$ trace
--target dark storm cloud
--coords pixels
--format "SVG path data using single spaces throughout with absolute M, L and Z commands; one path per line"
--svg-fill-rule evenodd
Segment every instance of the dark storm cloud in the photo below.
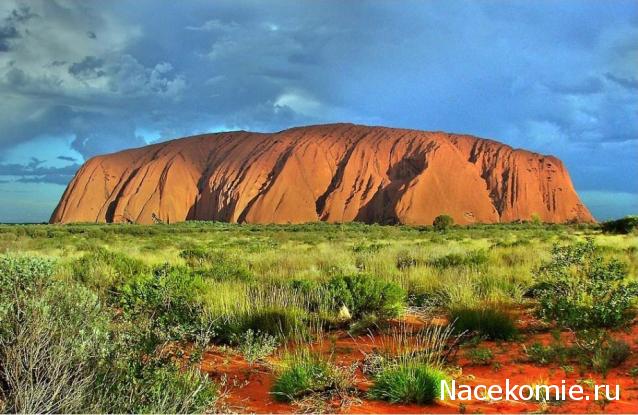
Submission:
M 9 43 L 11 39 L 14 39 L 19 37 L 18 31 L 15 27 L 11 26 L 2 26 L 0 29 L 0 52 L 7 52 L 9 49 Z
M 103 76 L 106 74 L 101 68 L 104 64 L 104 60 L 97 58 L 94 56 L 86 56 L 82 61 L 74 63 L 69 67 L 69 73 L 77 77 L 98 77 Z
M 79 168 L 81 166 L 76 163 L 62 167 L 50 167 L 40 166 L 46 161 L 34 158 L 26 165 L 14 163 L 0 163 L 0 176 L 5 184 L 14 181 L 25 183 L 42 183 L 67 184 Z M 14 180 L 7 180 L 3 178 L 7 176 L 14 177 Z
M 342 121 L 468 133 L 498 139 L 512 145 L 557 155 L 566 161 L 579 189 L 638 192 L 638 176 L 617 172 L 614 166 L 637 167 L 634 155 L 638 150 L 638 85 L 634 67 L 638 57 L 638 4 L 632 1 L 600 2 L 574 1 L 547 2 L 525 1 L 514 2 L 330 1 L 191 1 L 159 3 L 147 0 L 117 2 L 36 0 L 0 2 L 0 83 L 0 151 L 5 151 L 43 137 L 69 137 L 69 148 L 56 151 L 76 150 L 83 158 L 155 141 L 213 130 L 234 129 L 273 131 L 296 125 Z
M 0 52 L 6 52 L 10 50 L 10 45 L 11 41 L 20 37 L 21 37 L 18 26 L 32 18 L 37 16 L 36 14 L 31 12 L 30 8 L 25 6 L 19 6 L 9 12 L 7 16 L 4 17 L 3 23 L 0 23 Z

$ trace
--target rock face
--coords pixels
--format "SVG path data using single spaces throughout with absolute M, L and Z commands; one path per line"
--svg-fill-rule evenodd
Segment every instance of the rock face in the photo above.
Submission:
M 343 124 L 294 128 L 277 133 L 265 134 L 239 131 L 190 137 L 92 158 L 85 163 L 70 183 L 51 218 L 51 222 L 127 222 L 150 223 L 157 219 L 167 222 L 190 220 L 207 220 L 256 223 L 299 223 L 319 221 L 340 222 L 356 221 L 385 223 L 430 224 L 439 214 L 449 214 L 459 224 L 507 222 L 537 217 L 546 222 L 590 222 L 594 220 L 575 192 L 567 171 L 558 158 L 515 149 L 497 142 L 465 135 Z

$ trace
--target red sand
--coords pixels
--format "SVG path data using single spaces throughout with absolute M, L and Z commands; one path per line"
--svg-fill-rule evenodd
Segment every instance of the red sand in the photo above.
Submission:
M 485 384 L 504 384 L 506 377 L 514 384 L 559 384 L 565 378 L 567 385 L 581 383 L 586 391 L 591 389 L 582 381 L 591 379 L 600 384 L 619 384 L 621 388 L 621 400 L 608 403 L 604 408 L 598 403 L 591 401 L 552 403 L 545 406 L 537 402 L 521 402 L 503 401 L 497 402 L 465 401 L 464 408 L 457 402 L 447 401 L 425 406 L 389 404 L 384 402 L 364 400 L 343 410 L 349 413 L 459 413 L 524 413 L 542 411 L 553 413 L 638 413 L 638 379 L 630 377 L 629 370 L 638 367 L 638 323 L 634 323 L 629 331 L 614 332 L 614 337 L 622 339 L 631 346 L 631 355 L 620 367 L 610 370 L 605 380 L 599 373 L 581 372 L 581 368 L 574 365 L 574 372 L 568 373 L 556 364 L 539 365 L 528 362 L 523 346 L 538 342 L 549 344 L 552 336 L 547 332 L 532 334 L 524 334 L 522 343 L 483 341 L 477 346 L 491 349 L 495 358 L 489 366 L 473 365 L 464 354 L 473 347 L 462 347 L 457 354 L 456 364 L 461 367 L 462 374 L 457 378 L 457 383 L 470 385 Z M 226 396 L 223 400 L 227 411 L 259 413 L 289 413 L 299 411 L 297 407 L 275 401 L 269 393 L 273 380 L 273 371 L 261 363 L 252 367 L 242 358 L 214 348 L 205 354 L 200 368 L 216 379 L 225 379 Z M 316 350 L 333 355 L 337 364 L 346 365 L 363 360 L 364 354 L 388 340 L 381 337 L 362 336 L 353 338 L 344 333 L 336 333 L 336 339 L 311 346 Z M 370 381 L 357 369 L 355 383 L 358 388 L 365 391 L 370 385 Z M 570 343 L 571 333 L 562 333 L 563 340 Z

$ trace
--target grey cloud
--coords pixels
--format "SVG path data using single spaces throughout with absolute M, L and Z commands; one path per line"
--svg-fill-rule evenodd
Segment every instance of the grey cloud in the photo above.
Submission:
M 14 163 L 4 163 L 0 164 L 0 176 L 6 176 L 17 177 L 15 181 L 25 183 L 42 183 L 65 184 L 69 181 L 80 167 L 77 163 L 62 167 L 44 167 L 40 165 L 45 161 L 33 158 L 31 162 L 26 165 Z M 6 180 L 2 179 L 6 182 L 11 182 L 11 180 Z
M 73 164 L 62 167 L 44 167 L 39 165 L 44 161 L 38 161 L 37 165 L 33 165 L 32 162 L 26 165 L 17 163 L 0 163 L 0 176 L 29 176 L 33 175 L 58 174 L 65 174 L 70 175 L 74 174 L 81 165 Z
M 126 122 L 111 123 L 109 119 L 101 116 L 91 116 L 86 118 L 76 118 L 73 122 L 73 129 L 75 137 L 71 144 L 71 148 L 77 151 L 86 159 L 95 155 L 107 153 L 124 148 L 140 147 L 147 144 L 142 137 L 137 136 L 135 133 L 134 123 L 130 121 Z
M 19 34 L 16 28 L 12 26 L 2 26 L 0 29 L 0 52 L 7 52 L 9 49 L 9 44 L 10 40 L 14 39 L 19 37 Z
M 94 56 L 86 56 L 82 61 L 74 63 L 68 69 L 69 73 L 79 78 L 92 78 L 104 76 L 105 72 L 101 69 L 104 64 L 104 59 L 97 58 Z
M 10 49 L 10 45 L 11 41 L 21 37 L 21 35 L 17 27 L 19 25 L 26 22 L 33 17 L 37 16 L 36 14 L 31 12 L 30 7 L 22 6 L 12 10 L 4 19 L 4 23 L 0 27 L 0 52 L 8 52 Z
M 73 157 L 68 156 L 64 156 L 60 155 L 61 156 L 57 156 L 58 161 L 59 160 L 73 162 L 77 162 L 77 159 Z
M 68 174 L 48 173 L 48 174 L 37 176 L 25 176 L 21 177 L 16 181 L 20 183 L 46 183 L 63 185 L 67 185 L 72 178 L 73 178 L 73 174 Z
M 34 17 L 38 17 L 38 15 L 32 11 L 30 7 L 26 6 L 21 6 L 12 10 L 10 14 L 7 18 L 7 20 L 15 22 L 22 23 L 27 21 Z
M 604 76 L 611 81 L 625 88 L 633 90 L 638 90 L 638 79 L 634 78 L 626 78 L 618 76 L 616 76 L 610 73 L 608 73 Z
M 71 147 L 85 157 L 145 144 L 144 131 L 161 140 L 225 127 L 269 131 L 301 124 L 347 121 L 403 127 L 472 133 L 569 159 L 572 146 L 587 149 L 569 166 L 582 186 L 601 185 L 587 176 L 587 165 L 602 157 L 610 166 L 603 176 L 614 186 L 637 187 L 638 180 L 628 180 L 613 171 L 613 162 L 592 145 L 599 142 L 617 148 L 638 136 L 636 82 L 624 68 L 635 53 L 635 33 L 631 28 L 638 9 L 633 2 L 616 2 L 611 6 L 588 2 L 517 2 L 513 4 L 462 2 L 312 2 L 272 1 L 268 5 L 255 1 L 181 2 L 177 4 L 138 0 L 132 8 L 126 4 L 70 2 L 77 7 L 56 7 L 57 2 L 33 2 L 33 11 L 64 32 L 67 50 L 59 42 L 39 51 L 42 61 L 30 62 L 30 55 L 13 49 L 32 39 L 26 37 L 9 40 L 11 48 L 0 62 L 0 93 L 15 96 L 10 105 L 0 103 L 0 148 L 5 149 L 44 135 L 71 136 Z M 37 33 L 36 20 L 10 24 Z

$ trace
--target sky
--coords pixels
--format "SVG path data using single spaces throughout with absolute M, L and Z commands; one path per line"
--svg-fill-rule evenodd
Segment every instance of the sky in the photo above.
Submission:
M 559 157 L 564 161 L 580 196 L 599 220 L 638 213 L 638 2 L 582 0 L 454 1 L 269 1 L 125 0 L 114 2 L 92 0 L 4 0 L 0 2 L 0 222 L 47 222 L 67 184 L 81 164 L 92 156 L 188 135 L 229 130 L 276 131 L 299 125 L 341 122 L 463 133 L 495 139 L 509 145 Z

